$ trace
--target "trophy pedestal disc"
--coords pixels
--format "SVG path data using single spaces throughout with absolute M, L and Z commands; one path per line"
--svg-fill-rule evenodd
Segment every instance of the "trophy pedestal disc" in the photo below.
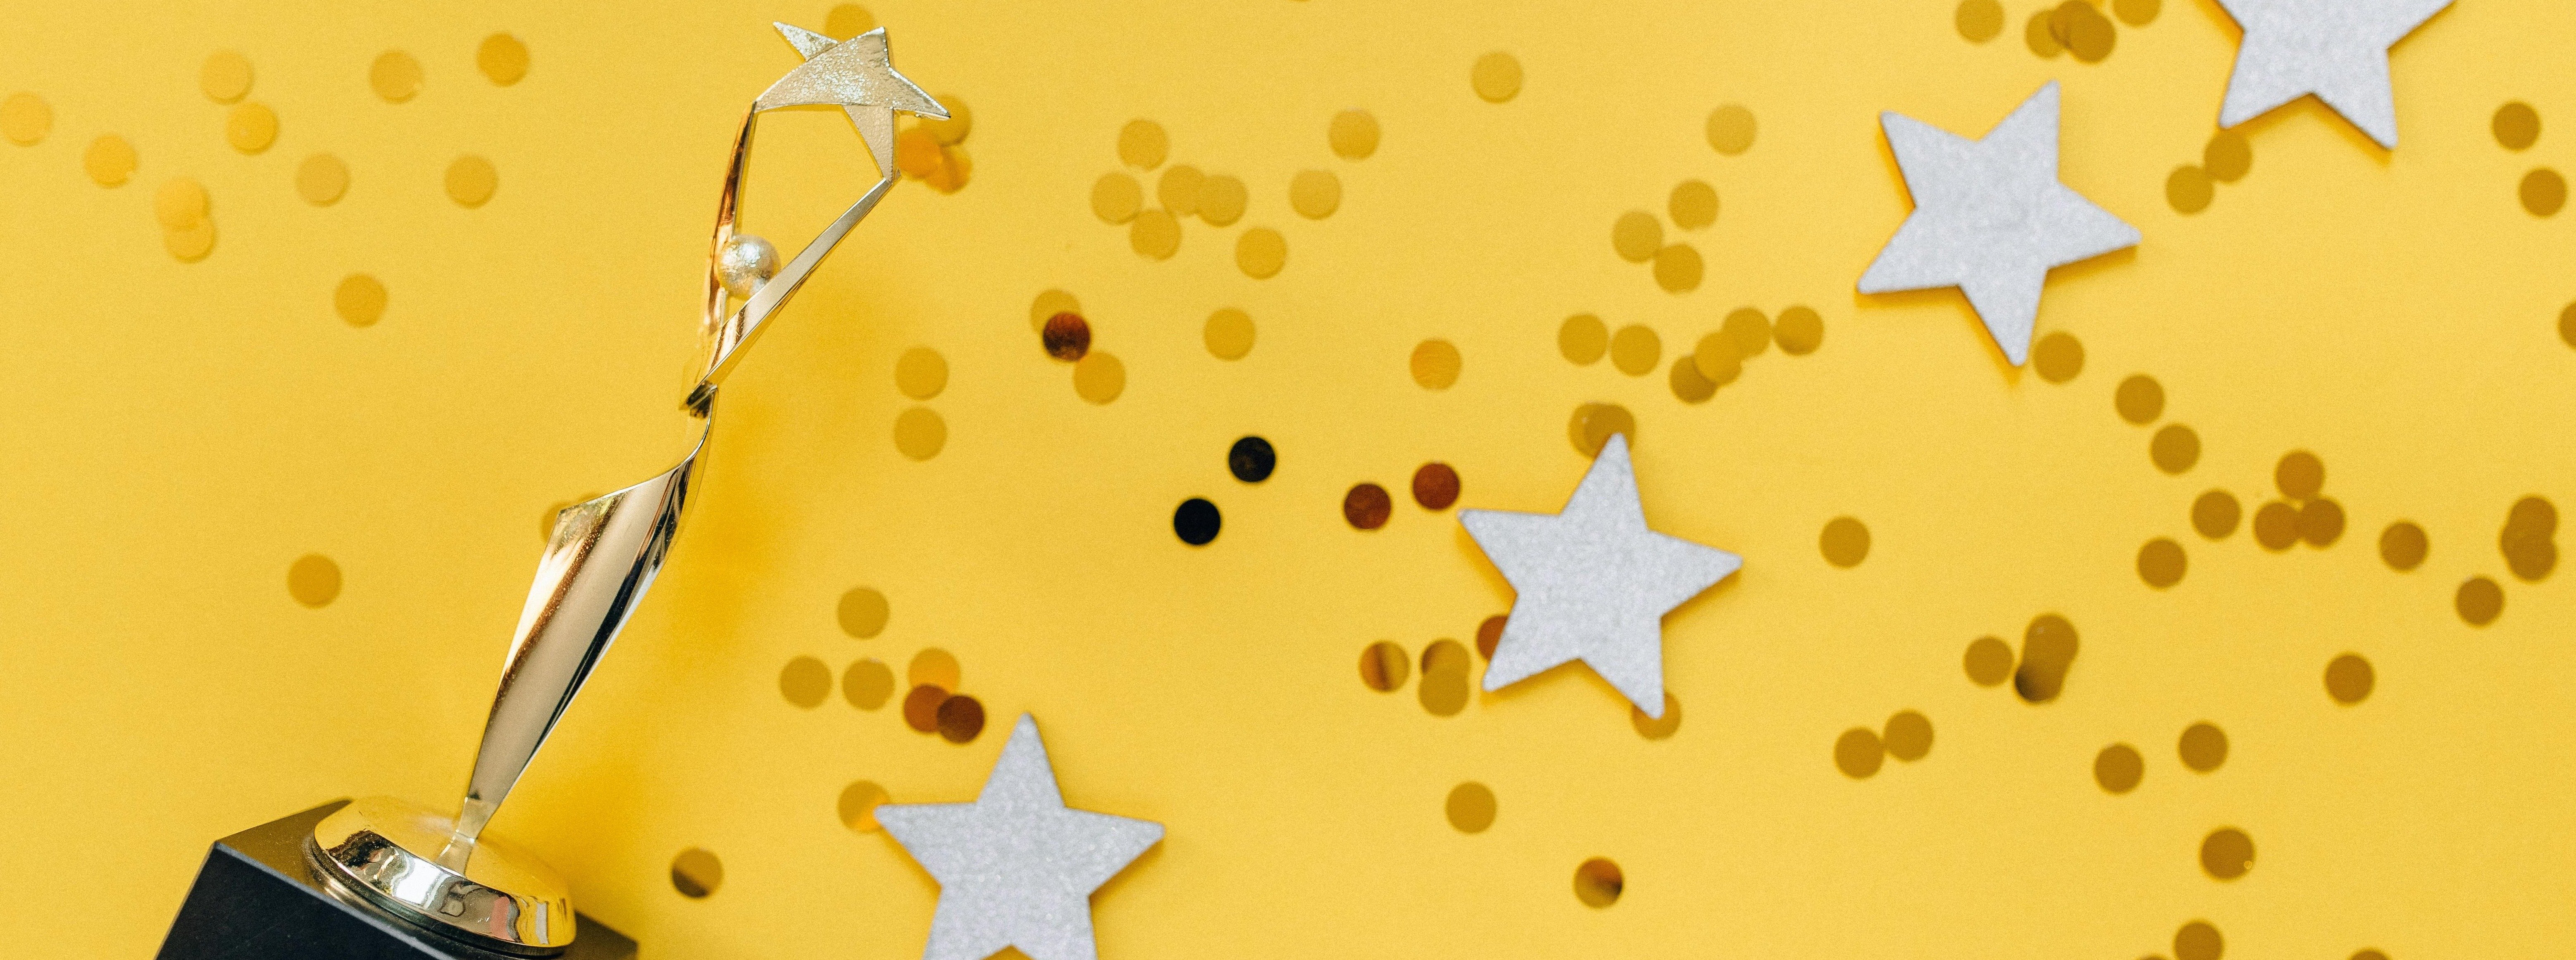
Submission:
M 394 920 L 325 884 L 307 848 L 316 826 L 351 801 L 339 800 L 224 838 L 213 846 L 158 955 L 161 960 L 515 960 L 527 959 L 482 949 Z M 636 943 L 589 916 L 578 918 L 579 935 L 557 960 L 633 960 L 637 955 Z

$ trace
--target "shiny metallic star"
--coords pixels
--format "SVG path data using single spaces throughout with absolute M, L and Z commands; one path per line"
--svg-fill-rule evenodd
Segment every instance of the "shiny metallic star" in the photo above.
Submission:
M 1877 293 L 1955 286 L 1961 289 L 2006 357 L 2017 367 L 2026 361 L 2045 277 L 2049 269 L 2137 245 L 2140 232 L 2062 184 L 2058 178 L 2059 86 L 2051 81 L 1980 139 L 1972 141 L 1892 112 L 1882 113 L 1883 128 L 1916 207 L 1858 282 L 1860 293 Z
M 1649 530 L 1644 517 L 1625 434 L 1613 434 L 1562 511 L 1554 515 L 1482 510 L 1461 510 L 1460 522 L 1517 593 L 1483 682 L 1489 692 L 1573 660 L 1581 660 L 1651 718 L 1664 713 L 1661 619 L 1668 611 L 1740 569 L 1740 556 Z
M 2233 127 L 2306 95 L 2314 95 L 2385 148 L 2395 149 L 2397 132 L 2388 57 L 2390 47 L 2450 4 L 2451 0 L 2217 0 L 2242 29 L 2243 37 L 2222 106 L 2220 126 Z
M 1161 824 L 1066 808 L 1033 717 L 1022 714 L 978 798 L 970 803 L 878 806 L 876 820 L 940 883 L 941 891 L 924 955 L 925 960 L 980 960 L 1014 946 L 1033 960 L 1095 960 L 1097 954 L 1089 903 L 1091 894 L 1164 836 Z
M 806 61 L 761 94 L 754 104 L 759 110 L 808 105 L 841 105 L 867 144 L 883 176 L 894 176 L 894 113 L 898 110 L 941 119 L 950 117 L 945 108 L 891 66 L 886 32 L 882 27 L 843 41 L 780 22 L 772 24 Z

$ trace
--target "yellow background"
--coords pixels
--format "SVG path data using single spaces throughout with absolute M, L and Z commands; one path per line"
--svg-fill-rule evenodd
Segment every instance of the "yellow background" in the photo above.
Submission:
M 2166 205 L 2164 182 L 2209 139 L 2238 31 L 2209 0 L 2171 0 L 2099 65 L 2033 56 L 2014 0 L 2002 37 L 1968 43 L 1944 3 L 875 2 L 901 70 L 973 110 L 971 181 L 951 196 L 905 183 L 827 264 L 725 390 L 710 474 L 663 578 L 496 824 L 570 875 L 581 907 L 668 957 L 916 956 L 937 888 L 886 836 L 842 827 L 835 799 L 858 779 L 911 803 L 970 799 L 1018 712 L 1035 711 L 1072 804 L 1166 823 L 1170 836 L 1095 899 L 1102 955 L 2141 957 L 2205 918 L 2239 958 L 2539 956 L 2574 940 L 2566 587 L 2508 577 L 2495 536 L 2517 497 L 2565 495 L 2576 356 L 2559 338 L 2567 224 L 2522 210 L 2516 182 L 2575 153 L 2551 125 L 2576 92 L 2562 65 L 2576 6 L 2467 0 L 2395 49 L 2400 150 L 2384 154 L 2311 100 L 2250 123 L 2254 169 L 2196 216 Z M 36 92 L 53 111 L 40 144 L 0 144 L 1 372 L 12 400 L 0 486 L 1 955 L 138 957 L 155 949 L 209 841 L 335 797 L 381 792 L 444 805 L 459 792 L 550 504 L 643 479 L 676 457 L 697 287 L 721 164 L 745 103 L 796 61 L 768 21 L 823 28 L 829 3 L 17 3 L 0 8 L 0 92 Z M 1744 573 L 1668 618 L 1666 676 L 1687 714 L 1677 736 L 1645 741 L 1607 685 L 1570 667 L 1437 717 L 1356 677 L 1366 643 L 1465 639 L 1511 595 L 1455 523 L 1404 496 L 1416 465 L 1455 464 L 1470 507 L 1554 511 L 1583 471 L 1566 417 L 1595 400 L 1632 409 L 1647 514 L 1658 529 L 1745 555 Z M 2062 385 L 2007 366 L 1955 292 L 1861 299 L 1852 283 L 1910 206 L 1876 123 L 1884 109 L 1976 136 L 2050 78 L 2065 83 L 2062 179 L 2144 233 L 2137 250 L 2055 273 L 2037 325 L 2081 338 L 2084 370 Z M 1818 309 L 1823 349 L 1758 357 L 1708 404 L 1557 352 L 1558 323 L 1580 311 L 1660 333 L 1666 367 L 1736 307 Z M 1133 118 L 1169 130 L 1173 161 L 1242 177 L 1253 197 L 1242 224 L 1186 222 L 1177 256 L 1147 260 L 1088 203 Z M 792 657 L 903 663 L 926 646 L 953 651 L 993 721 L 965 747 L 907 730 L 896 710 L 790 706 L 777 680 Z M 845 121 L 811 110 L 765 123 L 745 223 L 791 250 L 874 177 Z M 2253 512 L 2287 450 L 2316 450 L 2351 524 L 2333 547 L 2276 553 L 2191 532 L 2191 498 L 2222 487 Z M 1724 212 L 1689 241 L 1710 264 L 1698 290 L 1671 295 L 1610 249 L 1610 223 L 1693 178 L 1716 186 Z M 1963 677 L 1961 650 L 2052 611 L 2083 636 L 2065 696 L 2041 707 Z M 1114 403 L 1084 403 L 1029 329 L 1032 297 L 1070 290 L 1128 379 Z M 916 345 L 947 358 L 946 449 L 921 463 L 896 452 L 894 359 Z M 243 53 L 281 130 L 264 153 L 234 151 L 197 75 L 217 50 Z M 2205 452 L 2182 476 L 2159 473 L 2111 393 L 2132 372 L 2155 376 Z M 1855 780 L 1834 767 L 1835 738 L 1906 708 L 1933 721 L 1931 755 Z M 164 252 L 153 192 L 180 176 L 206 185 L 219 238 L 201 263 Z M 2254 838 L 2256 866 L 2232 883 L 2202 873 L 2199 840 L 2224 825 Z M 365 329 L 334 316 L 332 287 L 352 271 L 381 278 L 391 306 Z M 1200 323 L 1223 306 L 1248 311 L 1260 338 L 1243 361 L 1212 359 Z M 441 176 L 460 153 L 491 158 L 500 188 L 477 210 L 449 201 Z M 318 610 L 289 597 L 288 565 L 315 552 L 337 563 L 346 588 Z M 1477 836 L 1446 823 L 1442 798 L 1468 779 L 1492 785 L 1501 815 Z M 83 175 L 82 149 L 111 132 L 136 145 L 138 171 L 112 190 Z M 368 65 L 391 49 L 426 65 L 420 95 L 392 105 L 370 91 Z M 1257 281 L 1235 267 L 1234 238 L 1257 225 L 1286 235 L 1287 269 Z M 2234 749 L 2216 773 L 2185 771 L 2173 738 L 2200 719 L 2225 728 Z M 1318 222 L 1288 209 L 1287 181 L 1303 168 L 1338 174 L 1342 207 Z M 475 45 L 500 31 L 527 43 L 530 72 L 506 88 L 476 72 Z M 1838 514 L 1866 521 L 1875 547 L 1857 569 L 1828 566 L 1817 533 Z M 1345 108 L 1370 110 L 1384 139 L 1365 161 L 1333 156 L 1325 125 Z M 1445 392 L 1416 386 L 1406 357 L 1431 337 L 1457 345 L 1465 373 Z M 297 199 L 295 165 L 327 150 L 353 171 L 336 205 Z M 1702 123 L 1723 102 L 1750 107 L 1761 132 L 1740 157 L 1713 152 Z M 1627 893 L 1607 910 L 1578 903 L 1569 877 L 1593 855 L 1621 864 Z M 2185 581 L 2158 592 L 2132 569 L 2139 544 L 2159 536 L 2190 552 Z M 2095 786 L 2092 757 L 2122 741 L 2147 757 L 2144 784 L 2122 797 Z M 1278 474 L 1254 487 L 1226 475 L 1225 447 L 1246 433 L 1278 445 Z M 705 900 L 675 893 L 668 864 L 692 846 L 721 857 L 725 881 Z M 2505 584 L 2504 616 L 2481 630 L 2453 613 L 2453 589 L 2479 574 Z M 834 606 L 862 584 L 891 599 L 883 636 L 845 636 Z M 1196 495 L 1224 510 L 1223 535 L 1197 550 L 1173 538 L 1172 507 Z M 2430 531 L 2430 560 L 2397 574 L 2372 546 L 2401 517 Z M 2319 676 L 2345 650 L 2377 667 L 2370 699 L 2340 707 Z M 1517 98 L 1479 100 L 1469 66 L 1499 49 L 1525 68 Z M 1345 525 L 1340 497 L 1363 480 L 1397 493 L 1384 530 Z M 2540 144 L 2509 153 L 2487 123 L 2511 99 L 2540 109 Z

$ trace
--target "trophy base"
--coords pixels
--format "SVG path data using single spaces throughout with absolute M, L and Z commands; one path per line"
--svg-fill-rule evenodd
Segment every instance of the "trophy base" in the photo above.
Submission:
M 342 799 L 224 838 L 213 846 L 157 956 L 162 960 L 522 960 L 521 956 L 480 948 L 403 921 L 326 880 L 308 850 L 317 825 L 351 803 Z M 593 918 L 578 918 L 580 934 L 558 960 L 635 960 L 637 944 Z

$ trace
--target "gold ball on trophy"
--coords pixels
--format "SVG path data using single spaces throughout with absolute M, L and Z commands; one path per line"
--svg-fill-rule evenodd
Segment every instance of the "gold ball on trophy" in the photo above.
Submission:
M 749 297 L 778 271 L 780 263 L 776 250 L 769 242 L 755 235 L 741 234 L 728 239 L 717 256 L 716 267 L 720 281 L 729 292 L 738 297 Z

